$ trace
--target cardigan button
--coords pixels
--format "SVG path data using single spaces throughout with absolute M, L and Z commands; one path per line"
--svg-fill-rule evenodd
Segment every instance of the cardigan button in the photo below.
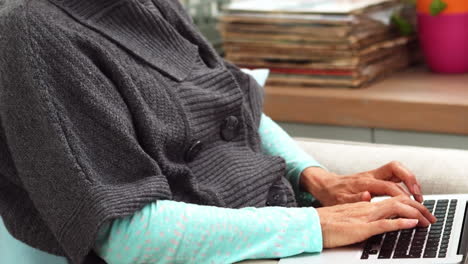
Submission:
M 239 121 L 237 117 L 233 116 L 228 116 L 224 121 L 221 128 L 221 137 L 226 141 L 231 141 L 236 137 L 238 133 Z
M 185 160 L 186 162 L 190 162 L 194 160 L 197 155 L 199 154 L 202 149 L 203 145 L 201 141 L 195 141 L 188 150 L 185 155 Z
M 284 206 L 287 202 L 287 198 L 285 194 L 280 192 L 274 192 L 270 193 L 267 199 L 266 204 L 268 206 Z

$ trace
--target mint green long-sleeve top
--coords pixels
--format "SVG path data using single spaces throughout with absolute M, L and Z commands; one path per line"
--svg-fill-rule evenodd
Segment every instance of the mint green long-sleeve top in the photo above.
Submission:
M 309 206 L 313 199 L 309 194 L 302 192 L 299 185 L 300 175 L 305 168 L 313 166 L 322 167 L 319 163 L 299 148 L 291 137 L 267 116 L 262 115 L 259 131 L 262 141 L 262 148 L 266 154 L 281 156 L 287 161 L 287 177 L 294 189 L 300 205 L 305 207 L 294 208 L 276 207 L 231 209 L 169 201 L 159 201 L 149 204 L 133 215 L 122 219 L 117 219 L 101 228 L 94 250 L 109 264 L 168 263 L 232 263 L 247 259 L 276 258 L 291 256 L 305 252 L 312 253 L 322 251 L 322 236 L 319 216 L 314 208 Z

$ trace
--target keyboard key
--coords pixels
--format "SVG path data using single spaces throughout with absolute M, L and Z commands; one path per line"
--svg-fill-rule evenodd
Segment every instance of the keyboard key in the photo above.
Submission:
M 378 259 L 389 259 L 391 256 L 391 252 L 381 253 L 383 252 L 381 252 L 378 257 Z
M 410 252 L 421 252 L 423 248 L 423 245 L 412 245 L 411 250 L 410 248 Z
M 411 250 L 417 250 L 422 249 L 424 245 L 424 240 L 421 244 L 421 242 L 414 243 L 414 241 L 411 246 Z
M 395 259 L 408 258 L 415 258 L 415 256 L 408 254 L 409 255 L 405 254 L 400 254 L 402 255 L 398 254 L 396 254 L 392 257 Z
M 420 258 L 422 253 L 422 251 L 414 252 L 415 251 L 410 251 L 409 256 L 408 254 L 409 258 Z
M 439 241 L 435 240 L 436 241 L 428 241 L 425 246 L 426 249 L 431 248 L 435 248 L 436 250 L 439 244 Z
M 368 242 L 367 242 L 364 247 L 365 252 L 367 250 L 373 249 L 372 248 L 372 244 Z
M 435 258 L 436 256 L 436 252 L 425 252 L 423 256 L 423 258 Z
M 413 238 L 413 243 L 421 241 L 424 242 L 427 236 L 427 232 L 426 234 L 415 234 Z
M 438 247 L 438 243 L 434 243 L 436 244 L 427 244 L 425 247 L 425 251 L 429 251 L 427 252 L 433 251 L 437 251 Z
M 369 243 L 376 245 L 380 245 L 381 242 L 383 237 L 383 234 L 378 235 L 374 236 L 369 239 Z
M 414 251 L 414 252 L 418 251 L 422 251 L 424 246 L 424 244 L 417 245 L 413 244 L 412 245 L 410 251 Z
M 422 249 L 424 245 L 424 241 L 420 242 L 420 241 L 415 242 L 413 241 L 411 249 L 413 250 L 414 249 Z

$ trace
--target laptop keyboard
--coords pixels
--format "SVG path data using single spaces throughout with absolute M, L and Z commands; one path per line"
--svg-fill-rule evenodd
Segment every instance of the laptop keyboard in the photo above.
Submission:
M 419 227 L 412 229 L 403 230 L 377 235 L 367 240 L 365 244 L 361 259 L 368 259 L 372 255 L 377 255 L 377 259 L 382 259 L 421 258 L 445 258 L 446 256 L 457 203 L 456 199 L 449 200 L 444 199 L 440 200 L 427 200 L 423 203 L 428 209 L 439 221 L 426 228 Z

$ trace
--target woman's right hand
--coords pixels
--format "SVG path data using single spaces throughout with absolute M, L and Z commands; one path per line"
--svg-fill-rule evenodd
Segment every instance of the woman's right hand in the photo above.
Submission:
M 391 198 L 378 202 L 363 202 L 325 207 L 317 209 L 320 219 L 322 230 L 324 248 L 331 248 L 343 246 L 361 242 L 375 235 L 396 230 L 413 228 L 417 226 L 426 227 L 436 222 L 436 218 L 422 204 L 410 199 L 405 194 L 397 197 Z

